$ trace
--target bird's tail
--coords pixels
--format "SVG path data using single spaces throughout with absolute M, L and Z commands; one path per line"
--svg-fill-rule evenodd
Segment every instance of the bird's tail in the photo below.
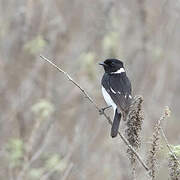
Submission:
M 111 137 L 113 138 L 117 136 L 120 122 L 121 118 L 121 113 L 118 113 L 118 110 L 116 109 L 113 122 L 111 130 Z

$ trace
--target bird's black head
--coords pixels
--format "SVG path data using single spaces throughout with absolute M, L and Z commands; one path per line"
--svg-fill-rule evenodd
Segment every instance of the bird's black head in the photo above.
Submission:
M 119 73 L 124 72 L 125 72 L 124 69 L 123 62 L 119 60 L 115 59 L 107 59 L 103 62 L 98 64 L 103 66 L 106 73 L 116 73 L 121 72 Z

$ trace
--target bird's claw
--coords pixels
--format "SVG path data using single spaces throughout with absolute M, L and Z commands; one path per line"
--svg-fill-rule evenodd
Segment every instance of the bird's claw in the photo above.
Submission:
M 99 110 L 99 114 L 102 115 L 104 114 L 104 109 L 103 108 Z
M 102 115 L 103 115 L 105 110 L 113 106 L 108 106 L 103 108 L 102 107 L 99 111 L 99 114 Z

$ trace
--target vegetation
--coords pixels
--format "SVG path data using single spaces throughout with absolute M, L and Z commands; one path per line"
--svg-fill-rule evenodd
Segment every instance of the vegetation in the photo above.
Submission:
M 167 1 L 119 0 L 121 1 L 101 0 L 79 0 L 73 1 L 61 0 L 45 1 L 41 0 L 35 1 L 31 0 L 21 1 L 0 0 L 0 124 L 0 179 L 7 180 L 76 180 L 87 179 L 100 180 L 121 179 L 125 180 L 136 179 L 140 180 L 151 179 L 155 180 L 168 179 L 176 180 L 180 179 L 180 172 L 179 161 L 180 156 L 179 139 L 180 116 L 179 75 L 180 67 L 179 58 L 180 54 L 179 47 L 180 38 L 179 33 L 179 13 L 180 1 Z M 102 96 L 100 82 L 103 72 L 98 66 L 98 62 L 110 57 L 123 59 L 128 75 L 131 79 L 135 100 L 126 122 L 121 121 L 120 136 L 114 139 L 110 138 L 110 126 L 107 121 L 113 111 L 107 109 L 105 117 L 99 115 L 98 108 L 104 107 L 105 103 Z M 74 84 L 67 81 L 66 77 L 40 58 L 40 54 L 44 55 L 70 75 L 93 100 L 95 104 L 90 103 L 88 98 Z M 163 112 L 165 106 L 169 107 L 172 112 L 169 118 L 170 111 L 167 107 Z M 125 135 L 128 145 L 123 139 Z M 136 156 L 131 148 L 137 152 Z M 145 168 L 140 161 L 144 162 Z

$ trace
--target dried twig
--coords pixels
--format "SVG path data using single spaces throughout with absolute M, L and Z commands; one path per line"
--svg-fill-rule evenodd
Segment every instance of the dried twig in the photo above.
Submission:
M 180 167 L 180 162 L 177 157 L 175 153 L 173 151 L 169 143 L 168 144 L 168 140 L 165 134 L 162 126 L 160 126 L 161 134 L 165 142 L 168 149 L 171 154 L 171 156 L 173 156 L 175 160 L 176 160 Z M 170 113 L 169 107 L 166 107 L 165 112 L 166 116 L 169 117 L 171 112 Z
M 155 125 L 153 134 L 152 139 L 152 141 L 150 149 L 150 154 L 148 158 L 148 162 L 150 171 L 149 174 L 152 178 L 153 179 L 155 179 L 156 169 L 157 157 L 157 153 L 160 147 L 160 131 L 162 130 L 161 125 L 162 121 L 164 121 L 164 120 L 168 115 L 169 117 L 168 111 L 169 113 L 169 109 L 170 108 L 166 107 L 163 114 L 160 118 Z
M 150 146 L 149 152 L 148 163 L 150 171 L 149 172 L 150 177 L 151 175 L 152 180 L 156 179 L 155 178 L 156 172 L 157 154 L 160 147 L 160 123 L 161 119 L 155 124 L 154 131 L 152 137 L 151 148 Z
M 175 160 L 176 160 L 180 167 L 180 162 L 177 157 L 175 153 L 173 151 L 171 147 L 168 142 L 168 140 L 166 136 L 162 127 L 160 127 L 161 132 L 162 136 L 163 137 L 165 142 L 168 149 L 171 154 L 171 156 L 173 156 Z
M 62 178 L 62 180 L 66 180 L 71 171 L 73 167 L 73 163 L 71 163 L 66 170 Z
M 144 119 L 142 109 L 142 105 L 143 99 L 141 96 L 137 96 L 132 99 L 134 99 L 131 106 L 129 110 L 129 115 L 128 113 L 127 121 L 126 125 L 127 127 L 125 131 L 126 135 L 128 141 L 137 152 L 140 147 L 141 143 L 140 133 L 142 129 L 142 124 Z M 132 171 L 133 179 L 136 179 L 136 159 L 137 159 L 133 152 L 128 148 L 127 152 L 129 156 L 130 162 L 132 167 Z
M 169 171 L 170 179 L 173 180 L 178 180 L 180 177 L 180 171 L 179 167 L 178 162 L 174 157 L 173 154 L 169 154 L 169 159 L 168 157 L 169 163 L 168 162 Z
M 143 116 L 142 108 L 143 98 L 140 96 L 136 96 L 135 95 L 134 100 L 130 108 L 128 116 L 126 126 L 127 124 L 127 127 L 125 131 L 126 133 L 127 139 L 132 146 L 137 149 L 140 148 L 141 143 L 140 134 L 140 133 L 142 129 L 142 125 L 144 117 Z
M 46 180 L 50 179 L 50 178 L 52 175 L 56 170 L 57 169 L 61 166 L 61 161 L 60 163 L 56 165 L 54 169 L 52 169 L 43 175 L 40 179 L 41 180 Z M 62 178 L 62 180 L 66 180 L 72 169 L 74 165 L 72 164 L 74 163 L 69 163 L 71 164 L 67 167 L 65 172 Z
M 49 63 L 54 67 L 60 72 L 64 74 L 68 79 L 70 81 L 76 86 L 77 86 L 84 95 L 94 106 L 97 110 L 99 113 L 101 110 L 101 109 L 94 101 L 84 89 L 74 80 L 73 79 L 69 74 L 60 68 L 55 64 L 51 61 L 45 57 L 41 55 L 40 56 L 40 57 Z M 145 163 L 143 161 L 141 157 L 134 149 L 129 143 L 125 137 L 119 132 L 118 133 L 120 137 L 128 147 L 135 155 L 141 164 L 145 169 L 147 172 L 149 169 Z M 108 123 L 112 125 L 112 122 L 109 116 L 104 112 L 102 112 L 103 116 L 107 119 Z
M 161 134 L 164 140 L 169 151 L 168 165 L 170 173 L 170 178 L 173 180 L 178 180 L 180 177 L 180 162 L 177 156 L 176 155 L 176 154 L 172 149 L 169 143 L 168 144 L 168 140 L 162 127 L 161 125 L 160 128 Z M 165 113 L 167 117 L 170 116 L 170 111 L 168 107 L 166 107 L 165 112 Z

